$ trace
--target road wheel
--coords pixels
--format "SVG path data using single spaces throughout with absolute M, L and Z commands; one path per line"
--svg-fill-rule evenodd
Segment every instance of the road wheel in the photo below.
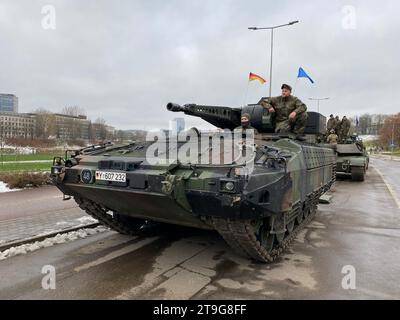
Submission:
M 287 233 L 289 234 L 293 232 L 295 224 L 295 219 L 293 220 L 289 223 L 287 225 L 286 230 L 287 228 Z
M 301 209 L 296 218 L 296 222 L 299 226 L 303 221 L 304 219 L 304 211 L 302 210 Z
M 276 217 L 274 221 L 274 229 L 276 233 L 276 238 L 278 242 L 278 243 L 282 243 L 285 237 L 285 227 L 283 214 L 280 218 Z
M 259 231 L 256 231 L 257 238 L 261 245 L 268 253 L 271 252 L 274 246 L 275 240 L 275 235 L 271 233 L 271 227 L 269 223 L 269 219 L 264 219 L 263 223 L 257 225 L 256 227 Z

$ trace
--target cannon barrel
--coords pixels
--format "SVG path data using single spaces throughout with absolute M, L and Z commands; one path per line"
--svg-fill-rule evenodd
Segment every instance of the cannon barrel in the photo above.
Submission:
M 202 119 L 219 128 L 232 130 L 240 125 L 240 119 L 242 110 L 241 108 L 237 108 L 218 106 L 214 106 L 191 104 L 186 104 L 182 106 L 178 104 L 169 102 L 166 107 L 168 111 L 175 112 L 182 112 L 188 115 L 198 117 Z

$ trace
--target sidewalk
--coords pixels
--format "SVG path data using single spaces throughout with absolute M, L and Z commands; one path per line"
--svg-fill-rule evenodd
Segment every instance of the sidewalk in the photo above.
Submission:
M 13 219 L 9 220 L 0 221 L 0 245 L 10 242 L 43 235 L 51 233 L 58 232 L 75 227 L 84 226 L 98 221 L 87 215 L 83 212 L 77 212 L 77 210 L 72 210 L 70 209 L 65 211 L 46 213 L 38 215 Z
M 0 245 L 15 241 L 44 235 L 49 233 L 60 232 L 71 228 L 83 226 L 97 222 L 96 220 L 87 215 L 84 211 L 79 208 L 73 200 L 66 201 L 62 201 L 62 194 L 54 187 L 43 187 L 36 189 L 28 189 L 14 192 L 0 193 Z
M 400 157 L 396 156 L 393 156 L 393 157 L 389 155 L 377 154 L 371 154 L 370 157 L 372 158 L 376 158 L 385 160 L 400 161 Z

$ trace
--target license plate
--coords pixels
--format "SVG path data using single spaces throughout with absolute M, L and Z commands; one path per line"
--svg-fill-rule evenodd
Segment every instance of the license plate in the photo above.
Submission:
M 96 180 L 100 180 L 116 182 L 126 182 L 126 173 L 111 172 L 101 171 L 96 171 Z

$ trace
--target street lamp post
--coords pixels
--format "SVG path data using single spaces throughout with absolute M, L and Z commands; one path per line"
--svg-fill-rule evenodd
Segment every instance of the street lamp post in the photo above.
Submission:
M 328 97 L 324 98 L 309 98 L 309 100 L 317 101 L 317 110 L 319 114 L 320 111 L 320 101 L 327 100 L 331 99 Z
M 271 30 L 271 44 L 270 63 L 270 68 L 269 87 L 269 97 L 273 96 L 272 95 L 272 83 L 273 63 L 273 47 L 274 33 L 274 29 L 280 28 L 282 27 L 294 25 L 295 24 L 300 22 L 298 21 L 293 21 L 286 24 L 279 25 L 270 27 L 248 27 L 249 30 L 257 31 L 258 30 Z

